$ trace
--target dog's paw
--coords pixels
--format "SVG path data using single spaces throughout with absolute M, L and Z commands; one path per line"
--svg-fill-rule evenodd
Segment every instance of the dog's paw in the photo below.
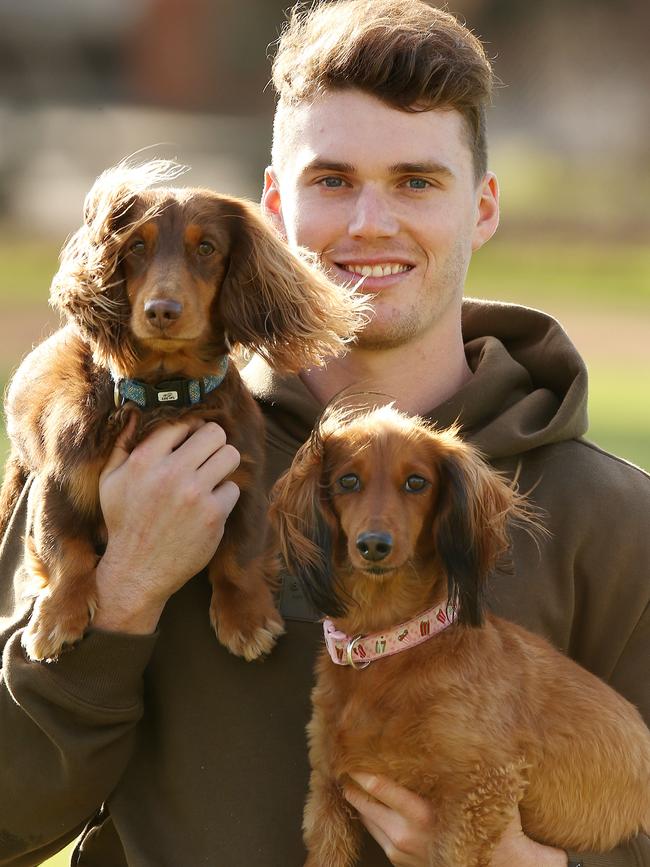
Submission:
M 83 636 L 94 615 L 95 605 L 90 603 L 79 606 L 73 610 L 61 611 L 56 605 L 52 605 L 51 597 L 38 599 L 31 618 L 22 636 L 22 645 L 28 658 L 33 661 L 54 661 L 59 657 L 63 649 L 78 642 Z
M 211 608 L 211 621 L 219 642 L 235 655 L 243 657 L 248 662 L 270 653 L 274 646 L 278 637 L 284 633 L 284 626 L 278 615 L 266 618 L 261 625 L 251 628 L 247 623 L 247 628 L 243 629 L 236 624 L 228 624 L 225 618 L 215 614 Z

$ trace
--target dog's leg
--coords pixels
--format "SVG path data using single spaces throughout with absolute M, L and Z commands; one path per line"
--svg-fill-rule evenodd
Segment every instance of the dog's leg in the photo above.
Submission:
M 277 638 L 284 630 L 282 620 L 275 606 L 269 580 L 273 558 L 268 555 L 262 555 L 240 565 L 235 551 L 221 551 L 210 564 L 209 573 L 213 589 L 210 611 L 210 620 L 219 640 L 229 651 L 250 661 L 271 651 Z
M 27 594 L 35 596 L 34 608 L 29 622 L 23 634 L 22 643 L 29 658 L 33 660 L 55 659 L 66 644 L 72 644 L 80 639 L 93 617 L 97 604 L 96 569 L 99 558 L 93 542 L 93 529 L 97 523 L 97 516 L 85 516 L 76 511 L 58 482 L 49 478 L 36 477 L 29 494 L 30 531 L 25 544 L 25 568 L 30 578 Z
M 27 474 L 15 450 L 10 456 L 5 467 L 3 481 L 0 490 L 0 541 L 1 541 L 27 478 Z
M 256 489 L 242 492 L 235 509 L 228 520 L 226 531 L 215 556 L 209 566 L 209 574 L 213 589 L 210 611 L 210 618 L 219 640 L 229 651 L 250 661 L 272 650 L 277 637 L 283 633 L 284 627 L 273 598 L 278 572 L 278 559 L 274 552 L 267 550 L 268 525 L 264 500 Z
M 459 799 L 441 800 L 436 811 L 439 829 L 430 853 L 430 867 L 489 867 L 494 849 L 513 818 L 526 788 L 525 765 L 523 760 L 501 768 L 479 769 L 467 777 L 467 787 Z M 438 784 L 441 791 L 445 791 L 445 780 L 441 777 Z
M 33 539 L 28 538 L 26 548 L 26 566 L 33 578 L 41 584 L 42 589 L 37 594 L 33 612 L 22 638 L 23 647 L 31 660 L 48 660 L 57 658 L 64 646 L 72 644 L 81 639 L 95 613 L 97 602 L 95 573 L 98 557 L 93 546 L 88 540 L 80 538 L 70 538 L 57 541 L 56 558 L 48 557 L 49 565 L 38 552 Z
M 334 780 L 317 771 L 312 771 L 310 782 L 310 789 L 304 812 L 303 830 L 305 843 L 309 854 L 304 867 L 353 867 L 358 861 L 361 837 L 361 825 L 358 819 L 354 818 L 352 809 L 344 799 L 341 789 Z

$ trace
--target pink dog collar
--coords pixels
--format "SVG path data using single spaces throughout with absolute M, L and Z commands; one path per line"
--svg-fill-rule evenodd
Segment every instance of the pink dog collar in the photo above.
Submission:
M 426 641 L 443 630 L 456 620 L 456 609 L 450 604 L 437 606 L 424 612 L 416 617 L 384 632 L 351 637 L 337 630 L 333 622 L 327 618 L 323 623 L 324 633 L 327 648 L 332 661 L 339 665 L 348 665 L 354 668 L 363 668 L 378 659 L 395 654 Z

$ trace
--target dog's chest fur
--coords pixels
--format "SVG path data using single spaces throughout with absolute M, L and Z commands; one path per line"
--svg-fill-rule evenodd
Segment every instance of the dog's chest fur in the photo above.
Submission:
M 420 646 L 377 662 L 361 670 L 335 666 L 325 653 L 319 661 L 317 685 L 313 694 L 316 715 L 310 726 L 310 744 L 314 753 L 324 751 L 327 755 L 314 757 L 316 766 L 324 759 L 336 778 L 341 779 L 355 770 L 384 774 L 403 785 L 428 797 L 435 797 L 437 780 L 450 774 L 467 774 L 489 761 L 498 761 L 499 756 L 486 756 L 485 727 L 496 706 L 506 700 L 502 686 L 486 701 L 476 701 L 481 692 L 472 686 L 484 673 L 471 662 L 466 643 L 473 645 L 477 638 L 465 629 L 443 634 Z M 502 731 L 498 750 L 503 749 L 503 738 L 511 741 L 512 731 Z M 328 735 L 323 739 L 319 733 L 324 730 Z

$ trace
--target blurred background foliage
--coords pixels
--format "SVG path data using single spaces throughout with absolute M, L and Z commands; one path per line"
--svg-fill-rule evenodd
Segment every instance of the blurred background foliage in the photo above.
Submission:
M 470 294 L 520 302 L 548 310 L 560 319 L 587 360 L 591 381 L 590 438 L 646 468 L 650 467 L 650 353 L 647 347 L 650 318 L 650 172 L 650 104 L 647 87 L 650 64 L 645 38 L 650 22 L 650 5 L 643 0 L 549 0 L 543 4 L 526 4 L 516 0 L 458 0 L 451 9 L 483 38 L 501 81 L 490 116 L 491 166 L 500 176 L 503 220 L 497 236 L 474 258 L 467 287 Z M 97 173 L 132 153 L 173 157 L 193 167 L 185 182 L 257 199 L 269 150 L 273 105 L 269 59 L 288 5 L 281 0 L 27 0 L 0 0 L 0 336 L 0 380 L 2 384 L 25 352 L 57 324 L 47 306 L 48 289 L 62 241 L 80 222 L 84 196 Z M 0 461 L 7 451 L 0 425 Z
M 503 222 L 496 237 L 475 257 L 468 281 L 469 294 L 524 303 L 545 309 L 560 319 L 589 363 L 591 387 L 589 438 L 650 469 L 650 249 L 650 136 L 650 102 L 648 95 L 650 5 L 644 0 L 551 0 L 535 4 L 512 0 L 457 0 L 450 8 L 483 38 L 501 81 L 490 116 L 491 165 L 501 180 Z M 128 155 L 147 147 L 145 155 L 176 157 L 193 168 L 186 182 L 257 199 L 269 150 L 273 106 L 268 58 L 289 5 L 287 0 L 41 0 L 0 0 L 0 383 L 4 383 L 22 356 L 57 324 L 47 305 L 49 281 L 57 266 L 57 250 L 80 221 L 84 196 L 97 173 Z M 7 451 L 0 424 L 0 461 Z M 61 854 L 50 865 L 68 863 Z

